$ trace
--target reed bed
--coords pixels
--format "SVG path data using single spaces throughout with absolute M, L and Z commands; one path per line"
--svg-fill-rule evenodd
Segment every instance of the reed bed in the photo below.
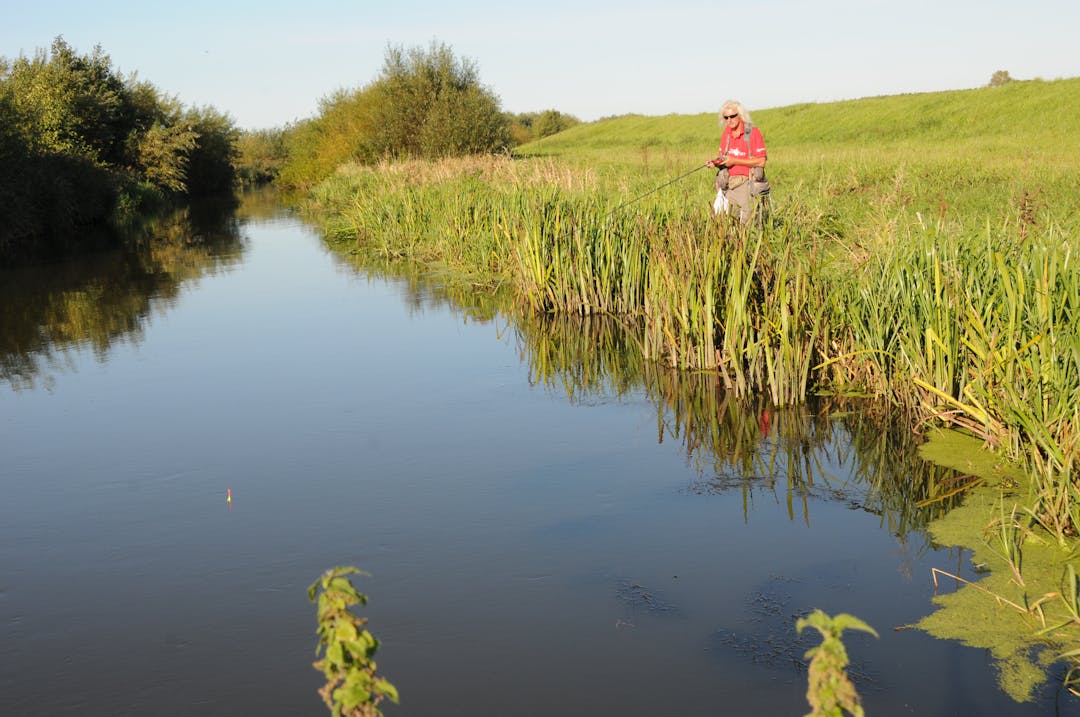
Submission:
M 954 506 L 959 499 L 956 472 L 921 459 L 917 453 L 918 438 L 894 413 L 879 403 L 841 398 L 811 399 L 802 406 L 778 409 L 764 396 L 738 398 L 725 387 L 718 373 L 709 371 L 683 372 L 644 357 L 640 348 L 641 322 L 614 317 L 525 313 L 513 318 L 514 333 L 533 382 L 564 393 L 569 401 L 585 403 L 615 395 L 643 393 L 656 408 L 657 443 L 674 442 L 681 445 L 688 463 L 697 467 L 702 477 L 689 489 L 701 493 L 741 489 L 749 520 L 749 507 L 756 494 L 766 493 L 787 504 L 790 520 L 811 520 L 808 499 L 815 495 L 841 496 L 857 502 L 880 516 L 891 533 L 905 541 L 913 531 L 924 531 L 929 521 Z M 850 465 L 850 472 L 835 470 L 837 465 Z
M 1076 271 L 1076 240 L 1038 199 L 1039 190 L 998 185 L 995 209 L 988 214 L 984 199 L 968 207 L 932 206 L 941 186 L 934 184 L 935 165 L 902 166 L 865 160 L 840 177 L 820 163 L 806 162 L 791 172 L 792 189 L 775 200 L 769 221 L 746 228 L 707 214 L 708 189 L 691 182 L 612 211 L 657 184 L 657 175 L 685 172 L 685 160 L 670 154 L 642 172 L 585 169 L 562 161 L 497 158 L 346 168 L 314 193 L 313 204 L 326 218 L 327 234 L 348 250 L 389 260 L 404 259 L 453 272 L 475 285 L 510 287 L 522 309 L 538 314 L 615 315 L 635 323 L 642 356 L 671 368 L 712 372 L 737 398 L 764 394 L 774 406 L 800 404 L 815 394 L 873 396 L 907 411 L 914 423 L 943 422 L 967 429 L 1026 464 L 1036 483 L 1029 509 L 1033 518 L 1062 538 L 1080 527 L 1080 491 L 1075 484 L 1080 397 L 1080 272 Z M 995 167 L 980 176 L 973 167 L 969 183 L 981 187 L 998 179 Z M 1072 217 L 1076 207 L 1059 201 L 1054 211 Z

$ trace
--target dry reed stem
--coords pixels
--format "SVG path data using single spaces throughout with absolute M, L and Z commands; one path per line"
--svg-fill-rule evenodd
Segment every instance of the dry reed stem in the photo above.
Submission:
M 1033 613 L 1027 609 L 993 592 L 978 584 L 938 568 L 931 568 L 932 576 L 936 593 L 939 587 L 937 575 L 940 574 L 970 586 L 993 597 L 998 603 L 1007 605 L 1026 615 L 1032 615 Z
M 338 174 L 346 177 L 374 173 L 389 180 L 407 184 L 423 185 L 449 182 L 464 177 L 475 177 L 493 185 L 518 188 L 533 186 L 555 187 L 568 192 L 583 193 L 596 191 L 598 184 L 596 172 L 589 167 L 574 167 L 548 159 L 515 159 L 502 155 L 482 155 L 441 159 L 437 161 L 419 160 L 384 161 L 372 166 L 351 163 L 343 165 L 338 169 Z

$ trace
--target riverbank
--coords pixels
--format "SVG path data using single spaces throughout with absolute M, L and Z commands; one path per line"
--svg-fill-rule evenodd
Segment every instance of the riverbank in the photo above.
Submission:
M 1073 159 L 1029 148 L 1023 138 L 993 131 L 976 117 L 955 142 L 944 143 L 945 129 L 933 123 L 933 103 L 967 102 L 974 116 L 1001 102 L 1024 105 L 1046 88 L 1072 94 L 1080 84 L 1071 81 L 1015 89 L 1008 97 L 977 91 L 966 97 L 911 98 L 907 110 L 936 128 L 922 135 L 890 136 L 888 122 L 872 148 L 858 132 L 833 137 L 827 149 L 812 141 L 814 107 L 761 112 L 762 127 L 776 119 L 780 140 L 770 144 L 771 216 L 764 226 L 745 229 L 708 216 L 712 179 L 703 171 L 655 192 L 672 178 L 688 173 L 708 156 L 700 118 L 621 118 L 579 127 L 525 148 L 530 157 L 344 167 L 312 194 L 309 206 L 337 248 L 390 261 L 407 260 L 479 288 L 501 287 L 513 293 L 525 314 L 617 315 L 630 325 L 644 358 L 661 366 L 708 373 L 736 397 L 759 396 L 774 406 L 805 403 L 811 396 L 866 396 L 896 407 L 918 433 L 936 425 L 957 428 L 1019 467 L 1027 486 L 994 516 L 1007 554 L 1017 556 L 1042 540 L 1062 560 L 1080 526 L 1080 490 L 1076 483 L 1080 395 L 1080 275 L 1074 268 L 1078 239 L 1080 168 Z M 863 105 L 887 116 L 904 103 L 904 98 L 882 98 Z M 829 120 L 846 127 L 872 115 L 836 117 Z M 1061 580 L 1039 581 L 1045 592 L 1066 590 Z M 978 548 L 980 531 L 971 531 L 962 544 Z M 1070 125 L 1056 128 L 1063 137 L 1077 132 Z
M 865 395 L 892 402 L 910 414 L 913 426 L 935 421 L 964 428 L 1026 466 L 1038 486 L 1029 508 L 1045 528 L 1060 538 L 1076 531 L 1071 509 L 1080 503 L 1072 478 L 1077 463 L 1076 416 L 1080 384 L 1080 273 L 1071 270 L 1077 240 L 1068 227 L 1056 224 L 1050 211 L 1026 221 L 1023 206 L 997 217 L 971 216 L 932 220 L 887 193 L 877 195 L 876 209 L 855 220 L 837 216 L 826 187 L 815 197 L 777 193 L 772 202 L 772 220 L 764 230 L 740 228 L 708 217 L 709 186 L 688 183 L 609 215 L 611 208 L 656 182 L 645 169 L 595 170 L 553 160 L 476 159 L 345 168 L 315 191 L 309 208 L 323 217 L 326 232 L 338 249 L 412 261 L 459 274 L 482 288 L 507 284 L 530 311 L 631 316 L 643 320 L 638 337 L 647 358 L 682 369 L 716 371 L 736 395 L 766 394 L 775 405 L 799 403 L 812 394 Z

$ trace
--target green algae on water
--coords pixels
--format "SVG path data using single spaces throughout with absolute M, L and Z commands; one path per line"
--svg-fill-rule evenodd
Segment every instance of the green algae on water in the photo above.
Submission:
M 1000 687 L 1017 702 L 1029 701 L 1047 676 L 1047 670 L 1061 652 L 1080 644 L 1080 628 L 1062 596 L 1070 593 L 1062 587 L 1073 552 L 1062 550 L 1056 542 L 1033 527 L 1017 506 L 1028 488 L 1023 473 L 983 447 L 979 440 L 953 431 L 939 431 L 919 450 L 925 459 L 984 479 L 964 499 L 961 505 L 930 524 L 929 531 L 936 544 L 969 549 L 975 570 L 985 574 L 979 581 L 970 583 L 937 574 L 938 589 L 947 590 L 954 584 L 958 589 L 932 598 L 938 609 L 918 622 L 915 626 L 936 637 L 988 650 L 994 659 Z M 1043 628 L 1059 626 L 1039 636 Z

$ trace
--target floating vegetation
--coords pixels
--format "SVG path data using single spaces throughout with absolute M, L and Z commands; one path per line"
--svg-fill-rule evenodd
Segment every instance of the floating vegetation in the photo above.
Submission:
M 956 640 L 968 646 L 986 649 L 992 655 L 1001 688 L 1017 702 L 1029 702 L 1061 655 L 1080 642 L 1080 603 L 1077 599 L 1076 559 L 1075 544 L 1064 549 L 1043 531 L 1034 531 L 1032 517 L 1016 508 L 1031 488 L 1022 471 L 983 449 L 980 441 L 952 431 L 936 432 L 923 451 L 928 459 L 945 463 L 955 470 L 980 477 L 983 484 L 968 493 L 962 504 L 931 523 L 929 530 L 936 543 L 970 549 L 972 574 L 967 577 L 935 569 L 934 580 L 938 591 L 933 600 L 938 609 L 915 625 L 935 637 Z
M 737 629 L 726 628 L 717 631 L 712 642 L 715 649 L 732 650 L 749 661 L 775 668 L 793 667 L 798 673 L 804 673 L 809 663 L 804 658 L 804 654 L 812 645 L 811 640 L 798 634 L 795 628 L 797 619 L 804 617 L 809 611 L 799 611 L 792 605 L 792 598 L 787 589 L 788 579 L 779 576 L 775 576 L 747 597 L 744 608 L 744 616 Z
M 618 600 L 622 603 L 628 614 L 627 620 L 621 621 L 625 624 L 630 624 L 630 616 L 643 613 L 652 616 L 677 615 L 679 611 L 676 605 L 663 598 L 654 590 L 627 579 L 622 579 L 617 582 L 615 593 Z

